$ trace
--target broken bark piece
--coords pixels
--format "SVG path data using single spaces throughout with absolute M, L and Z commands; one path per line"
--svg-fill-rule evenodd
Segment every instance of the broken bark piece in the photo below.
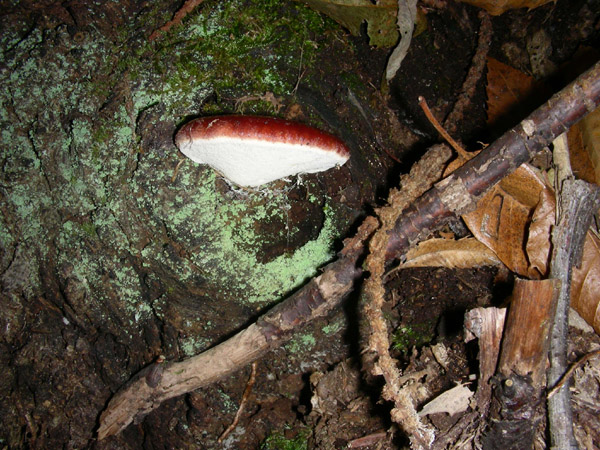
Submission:
M 549 279 L 540 281 L 517 279 L 515 284 L 506 322 L 501 354 L 499 363 L 498 372 L 506 376 L 515 373 L 523 376 L 530 375 L 533 386 L 541 391 L 544 387 L 544 373 L 546 368 L 551 322 L 554 312 L 554 301 L 559 284 L 556 280 Z
M 533 448 L 535 433 L 544 417 L 543 396 L 545 389 L 545 381 L 544 374 L 546 369 L 551 319 L 554 314 L 554 300 L 558 292 L 558 283 L 554 280 L 516 280 L 506 322 L 497 375 L 493 378 L 495 382 L 494 397 L 491 407 L 492 426 L 484 438 L 485 448 Z
M 467 312 L 465 316 L 465 333 L 466 331 L 465 343 L 475 338 L 479 338 L 479 379 L 477 391 L 475 397 L 478 410 L 479 409 L 481 416 L 487 415 L 491 397 L 492 389 L 490 382 L 491 377 L 494 375 L 497 365 L 505 320 L 506 309 L 492 307 L 488 308 L 476 308 Z

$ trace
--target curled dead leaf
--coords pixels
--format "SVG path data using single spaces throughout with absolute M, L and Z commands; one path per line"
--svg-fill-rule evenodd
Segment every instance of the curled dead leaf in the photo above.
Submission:
M 530 264 L 528 271 L 529 278 L 535 279 L 539 279 L 546 276 L 548 272 L 551 244 L 550 243 L 551 230 L 555 222 L 555 198 L 554 194 L 551 190 L 546 188 L 540 191 L 540 199 L 534 211 L 527 238 L 526 251 Z
M 529 261 L 525 251 L 529 226 L 534 209 L 538 204 L 542 190 L 548 189 L 542 179 L 530 165 L 523 165 L 512 174 L 507 177 L 479 201 L 479 207 L 474 211 L 462 217 L 475 237 L 493 251 L 504 264 L 512 271 L 522 276 L 529 277 Z
M 472 238 L 466 238 L 458 240 L 446 239 L 441 239 L 437 238 L 421 242 L 407 253 L 405 262 L 400 266 L 401 268 L 418 267 L 432 267 L 465 268 L 488 266 L 496 266 L 502 264 L 494 252 L 476 239 Z
M 533 279 L 540 279 L 548 275 L 551 247 L 551 234 L 555 221 L 555 193 L 543 181 L 539 174 L 531 167 L 524 165 L 498 185 L 494 190 L 481 199 L 477 210 L 463 217 L 468 227 L 476 238 L 490 248 L 509 269 L 521 276 Z M 574 269 L 571 284 L 571 305 L 600 335 L 600 255 L 600 241 L 593 233 L 588 232 L 584 247 L 581 266 Z
M 585 241 L 581 266 L 573 271 L 571 290 L 571 307 L 577 311 L 588 323 L 594 327 L 596 333 L 600 334 L 600 239 L 595 235 L 589 231 Z

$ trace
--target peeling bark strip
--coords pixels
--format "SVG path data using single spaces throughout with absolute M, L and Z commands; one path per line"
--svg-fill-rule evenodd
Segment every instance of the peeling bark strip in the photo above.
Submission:
M 411 245 L 439 227 L 455 213 L 461 215 L 469 212 L 484 193 L 548 145 L 557 137 L 590 112 L 598 108 L 600 101 L 600 63 L 596 63 L 593 67 L 531 114 L 522 122 L 510 130 L 451 175 L 452 180 L 445 180 L 439 185 L 445 189 L 435 187 L 426 193 L 407 209 L 399 219 L 390 234 L 386 257 L 389 263 L 403 254 Z M 463 199 L 464 204 L 455 205 L 460 209 L 453 211 L 446 206 L 455 207 L 452 196 L 460 191 L 469 196 L 470 200 Z
M 385 302 L 385 288 L 383 280 L 385 273 L 385 254 L 390 230 L 401 215 L 403 210 L 433 186 L 436 181 L 440 179 L 446 166 L 452 155 L 450 148 L 442 144 L 431 148 L 411 169 L 409 175 L 402 175 L 400 179 L 401 190 L 392 189 L 388 197 L 388 205 L 377 210 L 376 214 L 380 218 L 381 226 L 369 240 L 369 254 L 363 263 L 370 275 L 364 282 L 364 294 L 366 298 L 363 314 L 368 320 L 368 347 L 364 352 L 368 360 L 373 359 L 370 371 L 374 376 L 382 375 L 385 381 L 382 391 L 383 398 L 394 403 L 394 407 L 391 412 L 392 419 L 399 424 L 411 441 L 411 448 L 420 450 L 429 449 L 435 438 L 434 429 L 422 422 L 415 407 L 419 402 L 411 385 L 401 381 L 401 374 L 396 361 L 389 352 L 388 328 L 383 313 L 383 306 Z M 371 351 L 373 355 L 368 355 L 367 350 Z
M 174 364 L 166 364 L 159 384 L 153 389 L 140 374 L 113 397 L 100 418 L 99 439 L 118 433 L 133 421 L 141 419 L 165 400 L 194 390 L 211 383 L 243 367 L 283 341 L 295 328 L 316 318 L 337 306 L 352 289 L 354 283 L 362 274 L 356 263 L 364 251 L 364 242 L 377 227 L 377 220 L 369 216 L 360 227 L 356 237 L 347 240 L 338 260 L 325 267 L 323 274 L 309 282 L 306 286 L 269 312 L 258 321 L 226 341 L 196 356 Z M 586 114 L 600 105 L 600 63 L 597 64 L 532 114 L 520 125 L 511 130 L 454 173 L 452 182 L 463 185 L 448 192 L 464 191 L 474 198 L 467 203 L 472 205 L 477 198 L 562 133 Z M 448 202 L 438 188 L 434 187 L 422 196 L 400 216 L 390 233 L 386 254 L 387 262 L 402 255 L 412 243 L 441 225 L 455 213 L 462 214 L 467 211 L 451 211 L 444 204 Z M 321 297 L 315 296 L 315 287 Z
M 491 424 L 483 439 L 486 449 L 520 449 L 533 448 L 536 430 L 544 419 L 543 395 L 545 384 L 544 374 L 548 357 L 548 346 L 555 299 L 558 293 L 559 282 L 553 279 L 537 280 L 520 280 L 516 280 L 505 326 L 498 371 L 495 377 L 494 399 L 491 408 Z

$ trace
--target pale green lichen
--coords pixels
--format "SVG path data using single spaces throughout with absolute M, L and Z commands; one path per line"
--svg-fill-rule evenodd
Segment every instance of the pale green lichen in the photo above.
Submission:
M 327 335 L 331 335 L 335 334 L 339 331 L 344 328 L 345 324 L 345 320 L 341 317 L 338 317 L 337 319 L 322 328 L 322 331 Z
M 187 336 L 179 339 L 179 345 L 185 356 L 190 357 L 195 355 L 201 352 L 210 346 L 210 342 L 208 339 L 204 339 L 193 336 Z
M 285 346 L 288 351 L 292 354 L 304 353 L 309 351 L 316 345 L 316 341 L 315 337 L 311 334 L 306 333 L 304 334 L 295 335 Z
M 221 3 L 206 3 L 155 44 L 142 40 L 129 46 L 125 29 L 122 42 L 112 42 L 92 29 L 83 42 L 74 42 L 64 26 L 51 31 L 34 29 L 18 40 L 4 39 L 15 44 L 10 53 L 0 53 L 0 60 L 7 67 L 0 78 L 6 88 L 0 93 L 3 160 L 4 200 L 18 223 L 9 223 L 6 214 L 1 215 L 0 240 L 7 246 L 17 246 L 16 240 L 38 243 L 37 255 L 29 260 L 32 273 L 38 273 L 37 266 L 52 258 L 60 275 L 78 283 L 91 310 L 101 311 L 111 301 L 122 307 L 124 324 L 138 324 L 158 313 L 151 306 L 138 270 L 161 266 L 183 284 L 194 282 L 199 276 L 221 300 L 251 303 L 257 306 L 278 301 L 317 273 L 318 268 L 332 258 L 332 244 L 339 234 L 335 211 L 326 208 L 325 220 L 318 237 L 297 249 L 263 262 L 260 253 L 266 239 L 282 238 L 297 231 L 293 222 L 267 238 L 257 227 L 256 223 L 289 223 L 286 195 L 254 193 L 232 199 L 215 191 L 215 172 L 184 163 L 175 181 L 170 181 L 179 155 L 176 147 L 139 149 L 138 122 L 142 112 L 157 107 L 159 120 L 171 124 L 173 132 L 186 115 L 203 113 L 198 108 L 212 92 L 274 93 L 281 96 L 291 92 L 303 67 L 311 63 L 319 47 L 313 37 L 327 29 L 327 20 L 300 4 L 290 4 L 294 15 L 278 14 L 279 3 L 275 0 L 246 2 L 243 8 L 238 0 Z M 165 247 L 174 242 L 190 252 L 187 258 L 173 258 Z M 50 33 L 58 49 L 44 54 L 45 33 Z M 185 343 L 191 355 L 205 343 Z M 320 206 L 328 202 L 310 193 L 309 201 Z M 130 227 L 138 220 L 144 223 L 140 234 Z M 140 219 L 132 218 L 132 206 L 139 209 Z M 173 288 L 164 285 L 166 301 Z M 30 122 L 17 125 L 21 118 L 29 118 Z M 153 240 L 143 241 L 145 234 Z
M 175 190 L 166 183 L 156 183 L 158 187 L 146 186 L 153 194 L 139 199 L 144 207 L 150 204 L 160 222 L 173 229 L 173 235 L 181 236 L 186 247 L 195 249 L 190 259 L 194 265 L 206 269 L 203 275 L 211 284 L 222 285 L 223 295 L 245 302 L 267 302 L 275 300 L 297 287 L 307 279 L 315 275 L 318 268 L 332 258 L 332 244 L 337 235 L 337 224 L 333 212 L 328 209 L 325 222 L 317 239 L 308 242 L 291 254 L 283 254 L 266 263 L 259 262 L 257 253 L 263 238 L 254 228 L 257 222 L 275 219 L 286 219 L 287 211 L 282 206 L 286 196 L 274 195 L 266 200 L 262 193 L 248 193 L 246 197 L 237 200 L 225 198 L 215 191 L 215 173 L 207 168 L 199 168 L 190 164 L 180 169 L 181 185 L 177 188 L 178 195 L 170 197 L 164 190 Z M 194 273 L 187 271 L 179 275 L 183 281 Z M 290 231 L 283 229 L 279 233 L 283 234 Z M 158 176 L 169 176 L 165 173 Z

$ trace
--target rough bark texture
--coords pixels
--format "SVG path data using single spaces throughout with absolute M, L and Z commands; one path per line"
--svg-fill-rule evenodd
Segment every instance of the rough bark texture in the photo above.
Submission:
M 171 1 L 141 2 L 127 0 L 112 2 L 4 2 L 0 16 L 0 121 L 2 125 L 0 163 L 0 363 L 3 375 L 0 391 L 0 442 L 15 448 L 84 448 L 94 442 L 98 418 L 108 399 L 134 375 L 162 354 L 168 363 L 196 355 L 246 326 L 267 308 L 300 287 L 334 257 L 337 244 L 386 181 L 392 159 L 372 148 L 373 132 L 344 95 L 351 90 L 356 106 L 369 105 L 369 118 L 378 121 L 378 139 L 399 155 L 412 135 L 395 121 L 382 102 L 366 100 L 380 95 L 365 82 L 342 30 L 299 3 L 248 0 L 206 1 L 187 16 L 183 23 L 149 43 L 149 35 L 172 17 L 179 4 Z M 172 140 L 178 128 L 197 115 L 237 113 L 294 116 L 296 120 L 333 132 L 352 148 L 352 163 L 336 170 L 273 183 L 266 189 L 247 191 L 233 188 L 211 170 L 182 159 Z M 168 420 L 156 420 L 156 427 L 143 423 L 118 439 L 119 448 L 138 448 L 145 439 L 177 448 L 181 431 L 169 428 Z M 346 71 L 357 76 L 341 97 L 332 95 L 343 84 L 338 75 Z M 186 422 L 185 410 L 178 411 L 180 421 Z M 214 416 L 224 417 L 221 405 Z
M 25 0 L 2 2 L 0 44 L 0 144 L 0 369 L 0 441 L 9 448 L 223 448 L 215 439 L 229 423 L 227 403 L 245 383 L 232 376 L 201 390 L 171 400 L 117 437 L 96 442 L 99 415 L 113 395 L 143 368 L 151 364 L 146 382 L 157 386 L 169 364 L 196 355 L 246 327 L 269 307 L 291 295 L 333 258 L 337 240 L 348 234 L 369 204 L 379 200 L 395 174 L 389 169 L 417 140 L 373 86 L 378 85 L 382 55 L 352 39 L 337 25 L 297 2 L 269 0 L 205 0 L 180 23 L 150 42 L 149 35 L 167 22 L 184 2 L 121 0 L 102 2 Z M 236 113 L 291 117 L 337 134 L 352 148 L 351 161 L 339 170 L 280 182 L 254 193 L 234 189 L 212 171 L 183 161 L 172 140 L 178 128 L 196 115 Z M 347 323 L 340 313 L 341 330 L 327 335 L 324 320 L 310 330 L 311 337 L 328 341 L 326 358 L 308 345 L 276 350 L 259 364 L 255 390 L 273 394 L 265 371 L 300 378 L 298 367 L 323 369 L 350 348 L 342 337 Z M 442 103 L 454 94 L 454 84 L 431 82 L 432 73 L 444 80 L 461 78 L 472 56 L 468 26 L 461 39 L 464 58 L 456 58 L 457 40 L 435 39 L 453 50 L 425 53 L 430 44 L 422 45 L 422 66 L 411 65 L 415 75 L 411 84 L 399 79 L 397 86 L 414 93 L 430 84 Z M 258 446 L 278 417 L 263 407 L 251 433 L 236 436 Z M 277 390 L 290 413 L 300 396 Z M 442 23 L 456 25 L 449 13 L 439 12 Z M 163 365 L 152 365 L 159 354 L 167 357 Z M 431 71 L 442 61 L 444 72 Z M 439 96 L 436 86 L 447 85 Z
M 365 280 L 363 290 L 365 298 L 364 313 L 369 324 L 369 342 L 363 360 L 369 361 L 368 368 L 373 375 L 382 375 L 385 381 L 381 396 L 394 404 L 391 414 L 392 419 L 400 425 L 409 438 L 414 449 L 426 449 L 430 447 L 435 438 L 433 430 L 422 422 L 416 411 L 417 398 L 415 400 L 412 390 L 405 387 L 401 381 L 401 372 L 396 361 L 390 354 L 389 330 L 383 313 L 386 293 L 383 279 L 385 274 L 385 251 L 390 230 L 404 209 L 430 188 L 442 176 L 444 168 L 451 157 L 451 150 L 446 146 L 439 145 L 432 148 L 412 167 L 410 173 L 401 177 L 400 183 L 402 187 L 400 190 L 393 189 L 388 198 L 388 205 L 377 210 L 380 227 L 370 240 L 368 246 L 369 254 L 365 260 L 364 265 L 370 276 Z
M 290 335 L 293 330 L 316 318 L 324 316 L 352 290 L 354 282 L 362 271 L 356 267 L 356 261 L 362 250 L 362 242 L 375 230 L 376 221 L 368 220 L 363 223 L 356 238 L 348 241 L 340 259 L 326 266 L 322 275 L 312 280 L 298 292 L 287 302 L 276 306 L 256 322 L 233 337 L 203 353 L 183 361 L 167 365 L 156 384 L 152 386 L 147 382 L 146 371 L 142 372 L 112 399 L 100 418 L 99 439 L 116 434 L 132 422 L 140 420 L 167 399 L 192 391 L 220 379 L 262 356 L 271 348 Z
M 587 110 L 583 105 L 589 108 L 600 103 L 600 62 L 576 81 L 557 94 L 545 105 L 532 114 L 517 130 L 527 130 L 529 141 L 524 141 L 522 136 L 513 129 L 498 140 L 503 145 L 492 144 L 478 155 L 476 164 L 471 164 L 465 169 L 461 168 L 459 173 L 465 174 L 462 180 L 456 172 L 443 180 L 407 208 L 408 212 L 399 217 L 389 236 L 386 257 L 391 259 L 402 255 L 398 253 L 407 250 L 409 244 L 431 232 L 436 226 L 440 226 L 449 216 L 465 213 L 467 206 L 475 202 L 476 196 L 480 196 L 502 178 L 502 171 L 488 169 L 496 163 L 508 174 L 517 167 L 508 157 L 515 154 L 523 158 L 523 152 L 531 156 L 548 144 L 564 131 L 567 124 L 559 123 L 559 116 L 567 120 L 575 120 L 584 116 Z M 303 302 L 297 302 L 297 295 L 302 295 L 303 290 L 278 306 L 277 314 L 296 316 L 298 307 L 304 309 Z M 507 386 L 508 390 L 504 395 L 515 396 L 514 389 L 527 390 L 527 378 L 516 378 L 515 387 Z M 547 132 L 542 136 L 535 135 L 535 130 L 530 128 L 533 119 L 542 124 L 552 123 L 550 129 L 542 128 Z M 113 427 L 110 409 L 115 409 L 114 402 L 104 417 L 110 423 L 101 423 L 101 429 L 120 430 L 122 425 Z M 567 100 L 577 108 L 578 114 L 563 109 L 555 110 L 548 105 L 561 106 Z M 340 267 L 346 266 L 343 273 L 353 273 L 347 265 L 353 262 L 349 259 L 342 259 Z M 329 303 L 329 309 L 343 299 L 343 295 L 335 295 L 335 300 Z M 476 178 L 480 172 L 490 185 L 481 182 Z M 506 414 L 513 420 L 516 416 L 509 410 Z M 423 229 L 417 229 L 416 223 L 426 224 Z M 477 186 L 471 193 L 465 186 Z M 239 364 L 244 365 L 250 361 L 242 358 Z M 582 94 L 589 95 L 594 101 L 581 97 Z M 132 395 L 120 392 L 119 398 Z M 130 411 L 137 411 L 137 406 L 130 408 L 126 406 Z M 358 277 L 361 272 L 355 271 L 353 276 Z M 237 334 L 233 339 L 239 339 Z

